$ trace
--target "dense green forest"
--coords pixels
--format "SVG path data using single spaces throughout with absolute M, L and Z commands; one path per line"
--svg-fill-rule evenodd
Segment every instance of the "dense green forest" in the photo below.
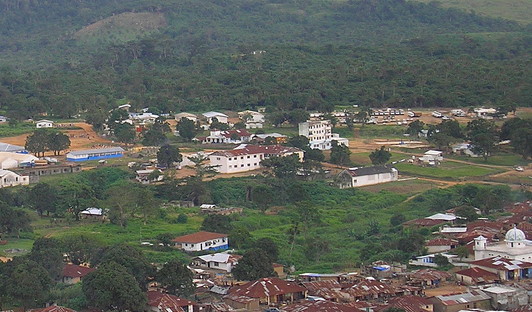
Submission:
M 483 105 L 505 106 L 527 106 L 531 103 L 530 28 L 510 21 L 479 16 L 454 9 L 444 9 L 433 3 L 426 4 L 408 1 L 363 0 L 359 1 L 244 1 L 240 0 L 182 1 L 28 1 L 2 0 L 0 4 L 0 52 L 0 111 L 20 119 L 46 112 L 57 117 L 71 117 L 80 112 L 92 114 L 114 107 L 118 99 L 127 99 L 135 108 L 152 107 L 157 112 L 197 111 L 211 109 L 239 109 L 263 106 L 284 110 L 299 108 L 328 111 L 335 107 L 356 105 L 413 107 L 426 106 L 465 107 Z

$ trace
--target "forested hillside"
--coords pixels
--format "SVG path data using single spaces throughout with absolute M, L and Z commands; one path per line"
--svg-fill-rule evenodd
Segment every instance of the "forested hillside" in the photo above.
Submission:
M 531 103 L 530 72 L 530 32 L 527 27 L 510 21 L 483 17 L 455 9 L 444 9 L 432 3 L 378 0 L 343 1 L 329 0 L 296 1 L 270 0 L 147 1 L 143 0 L 108 1 L 104 0 L 78 1 L 56 0 L 46 1 L 0 0 L 0 64 L 4 65 L 0 75 L 0 110 L 18 118 L 32 117 L 43 111 L 58 117 L 70 117 L 80 112 L 94 113 L 115 106 L 117 99 L 127 99 L 136 107 L 153 107 L 162 112 L 176 112 L 181 110 L 232 109 L 261 106 L 268 106 L 283 110 L 302 108 L 328 111 L 339 105 L 400 106 L 438 106 L 509 105 L 526 106 Z

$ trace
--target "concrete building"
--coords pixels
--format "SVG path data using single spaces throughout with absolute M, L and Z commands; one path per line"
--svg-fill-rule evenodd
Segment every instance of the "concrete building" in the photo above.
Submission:
M 476 309 L 491 309 L 490 299 L 491 299 L 488 295 L 483 292 L 479 290 L 472 290 L 465 293 L 457 294 L 436 296 L 429 299 L 434 305 L 434 312 L 457 312 L 461 310 L 473 308 Z
M 296 148 L 277 145 L 246 145 L 244 144 L 234 149 L 226 151 L 218 151 L 209 155 L 210 160 L 210 164 L 217 167 L 218 172 L 223 173 L 231 173 L 248 171 L 261 168 L 261 161 L 269 158 L 273 156 L 283 157 L 293 155 L 297 155 L 300 161 L 303 161 L 304 152 L 301 150 Z
M 54 122 L 49 120 L 40 120 L 35 123 L 36 124 L 36 128 L 52 128 L 54 126 Z
M 197 115 L 189 113 L 183 112 L 181 113 L 175 114 L 174 119 L 178 122 L 182 120 L 184 118 L 188 119 L 194 122 L 195 124 L 198 119 Z
M 309 140 L 309 146 L 314 149 L 325 150 L 331 149 L 333 140 L 338 142 L 338 144 L 348 146 L 350 142 L 346 139 L 338 136 L 340 135 L 332 133 L 332 123 L 328 120 L 310 120 L 306 122 L 299 123 L 299 135 L 306 136 Z
M 221 250 L 228 249 L 229 246 L 228 235 L 226 234 L 217 233 L 202 231 L 191 234 L 180 236 L 173 239 L 174 245 L 175 247 L 183 250 L 189 252 L 209 250 Z
M 36 163 L 34 162 L 39 159 L 33 155 L 20 153 L 13 152 L 0 152 L 0 169 L 12 169 L 22 167 L 31 167 Z
M 22 176 L 8 170 L 0 169 L 0 188 L 7 187 L 9 187 L 21 185 L 28 185 L 29 183 L 29 177 L 27 176 Z
M 206 118 L 208 123 L 210 124 L 214 121 L 214 117 L 218 122 L 223 123 L 228 123 L 228 116 L 225 114 L 217 112 L 211 111 L 212 112 L 207 112 L 202 114 L 204 118 Z
M 398 180 L 398 172 L 396 168 L 383 166 L 372 166 L 374 167 L 353 168 L 347 169 L 343 171 L 337 176 L 336 180 L 337 186 L 343 189 L 344 188 L 358 187 L 363 186 L 389 182 Z
M 477 267 L 496 274 L 501 282 L 528 279 L 532 278 L 532 263 L 518 260 L 514 260 L 506 258 L 499 256 L 495 257 L 472 261 L 470 264 L 472 268 Z
M 493 284 L 495 285 L 484 286 L 480 289 L 491 297 L 491 304 L 493 308 L 500 310 L 510 310 L 515 309 L 521 306 L 525 306 L 529 304 L 529 297 L 527 292 L 525 289 L 513 287 L 505 285 L 497 284 Z
M 67 161 L 80 161 L 97 160 L 115 158 L 122 157 L 124 153 L 124 149 L 120 147 L 112 147 L 108 148 L 94 149 L 87 150 L 71 151 L 66 156 Z
M 505 236 L 505 242 L 490 244 L 487 243 L 487 238 L 480 236 L 474 239 L 474 246 L 475 260 L 478 260 L 493 257 L 501 257 L 509 259 L 532 262 L 532 241 L 526 239 L 526 234 L 515 226 L 507 232 Z
M 212 269 L 224 271 L 230 273 L 234 267 L 238 264 L 238 260 L 243 256 L 224 253 L 216 253 L 214 254 L 210 254 L 197 257 L 192 260 L 192 266 L 201 268 L 206 269 Z

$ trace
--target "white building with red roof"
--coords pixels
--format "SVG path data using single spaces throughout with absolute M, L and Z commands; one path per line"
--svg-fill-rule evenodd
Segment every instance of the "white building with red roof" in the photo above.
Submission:
M 278 145 L 247 145 L 243 144 L 232 150 L 222 151 L 215 152 L 209 155 L 211 166 L 217 166 L 217 170 L 221 173 L 232 173 L 249 171 L 261 168 L 260 162 L 265 159 L 275 156 L 282 157 L 293 155 L 297 155 L 301 162 L 303 160 L 304 152 L 297 148 Z
M 180 298 L 176 296 L 164 293 L 157 291 L 148 291 L 147 293 L 148 305 L 151 311 L 156 312 L 193 312 L 194 302 L 184 299 Z
M 181 236 L 174 238 L 172 241 L 175 247 L 183 250 L 189 252 L 201 251 L 206 250 L 224 250 L 229 248 L 228 234 L 215 233 L 213 232 L 200 231 L 195 233 Z

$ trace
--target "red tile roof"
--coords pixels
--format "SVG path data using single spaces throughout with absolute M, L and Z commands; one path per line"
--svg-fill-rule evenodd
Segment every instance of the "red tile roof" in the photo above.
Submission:
M 195 303 L 185 299 L 180 298 L 176 296 L 156 291 L 148 291 L 147 293 L 148 301 L 148 305 L 152 307 L 156 307 L 160 310 L 166 312 L 181 312 L 186 311 L 181 307 L 186 307 L 190 305 L 194 305 Z
M 430 227 L 445 223 L 447 222 L 444 220 L 443 220 L 423 219 L 425 218 L 421 219 L 416 219 L 408 221 L 403 224 L 407 225 L 411 225 L 422 226 Z
M 474 261 L 469 264 L 473 265 L 483 267 L 493 268 L 499 270 L 514 270 L 517 268 L 532 268 L 532 263 L 527 262 L 518 260 L 507 259 L 502 257 L 497 256 L 497 257 L 488 258 Z
M 356 308 L 343 304 L 327 301 L 321 300 L 316 301 L 307 301 L 300 303 L 293 304 L 282 308 L 282 312 L 354 312 L 361 311 Z
M 485 270 L 481 268 L 475 267 L 471 267 L 473 268 L 466 269 L 459 271 L 455 272 L 456 275 L 461 275 L 470 277 L 475 283 L 488 283 L 496 281 L 500 280 L 499 279 L 498 275 L 494 273 Z
M 261 279 L 244 284 L 244 285 L 232 287 L 229 291 L 229 294 L 235 296 L 243 296 L 255 298 L 263 298 L 283 294 L 305 292 L 306 289 L 300 286 L 295 283 L 282 280 L 278 278 L 261 278 Z
M 36 309 L 29 310 L 29 312 L 76 312 L 76 311 L 65 307 L 53 305 L 46 308 Z
M 468 231 L 474 230 L 477 229 L 488 231 L 492 230 L 496 233 L 501 231 L 504 229 L 504 225 L 500 222 L 496 222 L 485 220 L 477 220 L 475 221 L 467 224 L 467 227 Z
M 77 278 L 77 277 L 82 278 L 91 272 L 96 271 L 94 270 L 96 269 L 87 267 L 71 264 L 66 264 L 63 268 L 62 272 L 62 276 L 64 277 Z
M 458 245 L 458 241 L 450 239 L 444 238 L 438 238 L 427 241 L 425 244 L 425 246 L 454 246 Z
M 225 238 L 229 236 L 226 234 L 217 233 L 211 232 L 201 231 L 194 233 L 177 237 L 172 240 L 173 242 L 184 243 L 198 243 L 207 241 L 220 238 Z

